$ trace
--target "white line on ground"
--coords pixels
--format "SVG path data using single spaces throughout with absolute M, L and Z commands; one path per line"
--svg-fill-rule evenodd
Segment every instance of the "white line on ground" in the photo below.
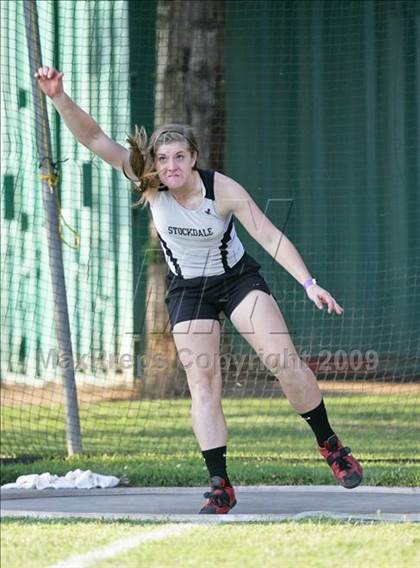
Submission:
M 106 546 L 82 555 L 75 555 L 52 566 L 49 568 L 87 568 L 98 562 L 109 559 L 147 542 L 151 542 L 165 539 L 170 537 L 182 535 L 192 530 L 193 525 L 173 525 L 161 528 L 154 531 L 119 539 Z

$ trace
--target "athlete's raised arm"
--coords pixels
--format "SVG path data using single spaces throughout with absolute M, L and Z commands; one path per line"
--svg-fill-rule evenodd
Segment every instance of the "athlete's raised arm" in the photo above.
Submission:
M 130 177 L 136 179 L 130 164 L 130 151 L 107 136 L 95 120 L 75 103 L 64 91 L 63 82 L 63 73 L 51 67 L 44 66 L 38 69 L 35 75 L 38 81 L 38 85 L 45 95 L 48 96 L 64 121 L 66 125 L 78 141 L 102 159 L 118 170 L 124 171 Z
M 236 217 L 252 237 L 284 268 L 302 285 L 304 285 L 307 295 L 320 310 L 326 303 L 329 313 L 341 314 L 344 310 L 325 289 L 312 282 L 311 275 L 298 251 L 285 234 L 276 227 L 261 210 L 246 190 L 238 183 L 224 175 L 216 174 L 215 191 L 216 205 L 220 213 L 225 215 L 231 213 Z

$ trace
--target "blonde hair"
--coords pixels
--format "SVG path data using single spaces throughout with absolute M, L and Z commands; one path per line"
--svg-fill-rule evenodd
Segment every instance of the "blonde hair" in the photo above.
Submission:
M 197 159 L 193 169 L 197 168 L 196 164 L 198 159 L 199 151 L 198 144 L 193 130 L 190 126 L 181 124 L 165 124 L 155 130 L 148 141 L 145 128 L 135 125 L 134 134 L 128 135 L 127 140 L 130 147 L 130 165 L 136 177 L 135 181 L 130 178 L 133 183 L 132 190 L 140 196 L 135 206 L 143 205 L 152 199 L 162 185 L 159 179 L 158 173 L 155 168 L 155 163 L 156 151 L 161 145 L 173 142 L 184 142 L 191 154 L 196 153 Z M 125 171 L 124 174 L 128 177 Z

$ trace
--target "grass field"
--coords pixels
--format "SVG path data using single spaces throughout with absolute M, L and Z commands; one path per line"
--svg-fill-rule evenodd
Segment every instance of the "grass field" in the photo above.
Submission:
M 324 520 L 306 520 L 308 521 L 261 524 L 238 524 L 186 527 L 186 533 L 154 542 L 144 543 L 106 560 L 100 560 L 88 565 L 97 568 L 172 567 L 193 568 L 199 567 L 248 568 L 259 566 L 282 568 L 340 568 L 344 565 L 368 568 L 413 568 L 420 564 L 420 525 L 404 524 L 341 523 Z M 45 568 L 69 557 L 86 553 L 108 545 L 117 539 L 130 537 L 159 530 L 163 524 L 136 524 L 127 522 L 67 521 L 8 520 L 3 520 L 2 535 L 2 568 Z
M 207 483 L 207 476 L 191 430 L 188 400 L 168 401 L 123 401 L 99 403 L 81 406 L 81 422 L 85 456 L 67 458 L 63 456 L 65 446 L 63 409 L 57 405 L 19 408 L 3 407 L 2 412 L 2 448 L 26 448 L 27 454 L 52 453 L 62 457 L 45 458 L 29 463 L 2 463 L 2 483 L 13 482 L 19 474 L 48 472 L 61 475 L 72 469 L 81 468 L 125 478 L 128 485 L 160 486 L 201 485 Z M 315 449 L 314 438 L 306 424 L 293 411 L 285 399 L 226 399 L 224 406 L 230 433 L 228 460 L 232 479 L 238 484 L 334 484 L 330 471 L 321 461 Z M 411 486 L 420 485 L 420 453 L 418 447 L 420 436 L 420 408 L 417 402 L 419 397 L 405 394 L 347 394 L 328 397 L 327 402 L 333 427 L 365 466 L 365 484 Z

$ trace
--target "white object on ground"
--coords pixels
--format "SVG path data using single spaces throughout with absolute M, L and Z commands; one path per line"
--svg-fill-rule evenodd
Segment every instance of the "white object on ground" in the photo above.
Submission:
M 108 476 L 95 473 L 90 470 L 83 470 L 77 469 L 69 472 L 64 476 L 59 476 L 48 473 L 23 475 L 17 478 L 16 483 L 9 483 L 1 486 L 1 490 L 14 489 L 36 489 L 40 490 L 52 488 L 55 489 L 73 489 L 108 488 L 118 486 L 120 479 L 114 476 Z

